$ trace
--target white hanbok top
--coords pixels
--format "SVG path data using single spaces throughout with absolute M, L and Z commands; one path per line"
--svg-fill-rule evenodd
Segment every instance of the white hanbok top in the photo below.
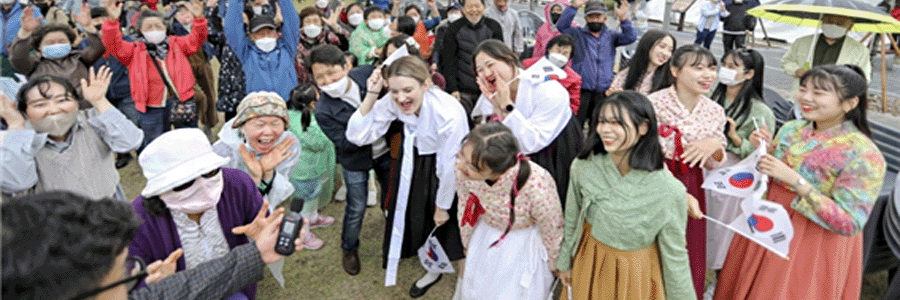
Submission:
M 514 104 L 515 108 L 501 123 L 509 127 L 518 140 L 523 151 L 529 155 L 540 151 L 552 143 L 568 124 L 572 116 L 572 112 L 569 106 L 569 95 L 566 89 L 555 80 L 544 81 L 539 83 L 534 83 L 528 79 L 521 78 L 518 84 L 518 90 Z M 472 116 L 488 116 L 493 114 L 493 104 L 483 95 L 478 98 Z

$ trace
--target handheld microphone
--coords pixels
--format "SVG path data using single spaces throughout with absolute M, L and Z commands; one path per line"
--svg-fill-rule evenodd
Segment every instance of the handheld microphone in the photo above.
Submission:
M 275 251 L 280 254 L 286 256 L 291 255 L 294 251 L 294 240 L 296 240 L 303 225 L 303 218 L 300 213 L 303 208 L 305 201 L 296 197 L 291 204 L 291 210 L 286 213 L 281 224 L 279 233 L 275 247 Z

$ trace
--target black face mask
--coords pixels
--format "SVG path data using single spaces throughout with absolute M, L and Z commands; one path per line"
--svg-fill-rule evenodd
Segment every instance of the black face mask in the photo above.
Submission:
M 36 3 L 35 6 L 37 6 L 42 14 L 42 15 L 46 16 L 48 12 L 51 5 L 49 4 L 51 3 Z
M 594 33 L 600 32 L 603 28 L 604 28 L 605 24 L 598 22 L 588 22 L 587 24 L 588 30 Z
M 100 32 L 102 28 L 102 26 L 103 25 L 99 24 L 94 26 L 98 32 Z
M 551 18 L 551 22 L 554 24 L 557 23 L 557 22 L 561 15 L 560 13 L 552 13 L 550 14 Z

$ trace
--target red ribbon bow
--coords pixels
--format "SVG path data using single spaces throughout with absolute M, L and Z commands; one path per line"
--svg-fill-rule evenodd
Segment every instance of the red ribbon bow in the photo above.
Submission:
M 688 172 L 689 168 L 682 160 L 681 156 L 683 155 L 684 151 L 682 140 L 682 134 L 676 126 L 672 125 L 660 125 L 658 129 L 660 136 L 664 138 L 667 138 L 674 135 L 673 139 L 675 148 L 672 160 L 668 162 L 670 171 L 675 171 L 676 165 L 681 172 L 683 174 Z
M 461 225 L 464 226 L 468 225 L 473 227 L 476 225 L 477 221 L 481 215 L 485 213 L 485 210 L 481 204 L 479 199 L 474 193 L 470 193 L 470 196 L 467 201 L 463 217 L 461 221 Z

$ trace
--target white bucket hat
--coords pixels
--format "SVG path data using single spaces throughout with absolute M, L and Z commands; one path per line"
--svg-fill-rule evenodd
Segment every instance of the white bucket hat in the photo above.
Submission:
M 146 186 L 140 194 L 144 197 L 155 196 L 172 189 L 201 175 L 226 165 L 231 159 L 215 154 L 205 134 L 200 129 L 193 128 L 189 129 L 178 129 L 162 134 L 148 145 L 139 156 L 139 163 L 147 180 Z

